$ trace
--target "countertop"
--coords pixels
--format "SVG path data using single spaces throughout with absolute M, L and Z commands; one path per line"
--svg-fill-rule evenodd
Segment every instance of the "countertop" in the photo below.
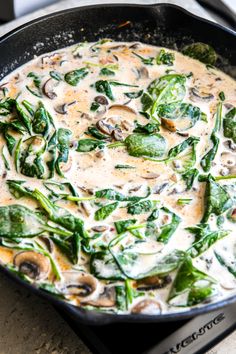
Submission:
M 2 273 L 0 276 L 0 354 L 86 354 L 90 353 L 87 348 L 66 323 L 58 314 L 54 308 L 41 299 L 31 294 L 23 288 L 5 277 Z M 65 0 L 53 5 L 20 18 L 0 27 L 0 36 L 12 29 L 26 22 L 51 12 L 58 11 L 62 9 L 95 3 L 110 3 L 114 2 L 121 3 L 127 2 L 131 3 L 139 2 L 130 0 L 115 1 L 109 0 L 98 1 L 94 0 Z M 236 333 L 233 333 L 218 345 L 211 350 L 208 354 L 232 354 L 236 353 Z M 209 18 L 207 12 L 203 9 L 193 0 L 187 0 L 154 1 L 144 0 L 145 4 L 162 2 L 173 3 L 181 5 L 186 9 L 195 13 L 203 17 Z

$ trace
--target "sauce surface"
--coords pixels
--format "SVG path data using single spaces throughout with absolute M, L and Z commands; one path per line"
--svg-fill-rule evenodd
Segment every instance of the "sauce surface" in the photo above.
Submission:
M 236 166 L 236 122 L 236 82 L 213 67 L 175 51 L 139 43 L 125 43 L 102 40 L 96 43 L 84 43 L 38 57 L 15 71 L 0 83 L 0 195 L 0 259 L 2 264 L 37 286 L 78 306 L 122 313 L 146 313 L 155 314 L 178 311 L 216 301 L 236 294 L 235 188 Z

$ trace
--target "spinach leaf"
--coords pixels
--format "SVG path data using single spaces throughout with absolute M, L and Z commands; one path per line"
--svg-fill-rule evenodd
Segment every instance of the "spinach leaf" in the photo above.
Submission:
M 196 161 L 196 146 L 200 140 L 200 138 L 196 137 L 190 137 L 185 140 L 179 144 L 170 149 L 166 158 L 162 160 L 149 159 L 151 160 L 159 162 L 165 162 L 167 163 L 172 162 L 178 160 L 178 163 L 173 163 L 173 164 L 172 168 L 176 170 L 176 171 L 180 173 L 184 173 L 189 170 L 192 169 Z
M 198 60 L 206 64 L 213 65 L 214 65 L 217 59 L 217 55 L 214 49 L 209 45 L 204 43 L 199 42 L 195 42 L 197 43 L 190 44 L 186 46 L 182 49 L 182 53 L 190 57 Z
M 128 92 L 124 93 L 124 95 L 131 99 L 136 99 L 142 96 L 143 92 L 143 90 L 139 90 L 141 91 L 132 92 Z
M 49 73 L 51 77 L 52 78 L 57 81 L 62 81 L 63 79 L 62 75 L 58 72 L 56 71 L 50 71 Z
M 97 92 L 105 94 L 109 99 L 113 101 L 114 99 L 114 97 L 111 86 L 117 86 L 134 87 L 139 87 L 136 85 L 131 85 L 124 83 L 120 83 L 122 82 L 114 81 L 100 80 L 96 82 L 95 83 L 94 85 Z
M 202 158 L 200 163 L 204 171 L 205 172 L 209 172 L 212 165 L 212 162 L 215 158 L 218 148 L 220 140 L 217 134 L 220 130 L 221 126 L 222 114 L 222 103 L 220 102 L 217 107 L 216 120 L 215 125 L 210 138 L 211 141 L 213 146 L 212 147 Z
M 139 124 L 136 120 L 135 125 L 135 129 L 133 131 L 134 133 L 138 133 L 151 134 L 155 133 L 159 131 L 159 124 L 153 123 L 148 123 L 145 125 Z
M 103 251 L 101 252 L 97 252 L 92 254 L 90 260 L 90 271 L 95 277 L 99 279 L 114 280 L 124 280 L 126 277 L 121 271 L 117 265 L 113 257 L 110 253 L 111 252 Z
M 183 258 L 184 252 L 176 250 L 166 256 L 158 257 L 148 254 L 141 254 L 134 251 L 130 248 L 123 249 L 123 247 L 118 248 L 116 247 L 124 237 L 124 235 L 121 235 L 111 241 L 108 247 L 122 273 L 129 279 L 142 279 L 150 276 L 167 274 L 177 268 L 180 262 Z M 152 260 L 149 264 L 150 257 L 152 257 Z M 141 274 L 140 269 L 143 269 Z M 144 267 L 145 263 L 147 265 Z M 147 260 L 148 264 L 146 262 Z
M 42 103 L 40 101 L 38 108 L 34 114 L 34 117 L 32 123 L 32 128 L 33 132 L 37 134 L 41 134 L 44 136 L 48 135 L 50 122 L 49 120 L 48 113 Z
M 236 114 L 236 108 L 234 107 L 226 114 L 223 120 L 223 124 L 224 136 L 233 140 L 234 143 L 236 143 L 236 120 L 235 122 Z
M 144 200 L 134 203 L 129 203 L 127 206 L 127 213 L 133 215 L 137 215 L 151 211 L 156 204 L 156 202 L 154 201 L 148 200 Z
M 116 305 L 117 309 L 123 311 L 127 310 L 126 293 L 126 291 L 125 286 L 121 285 L 117 285 L 116 287 L 115 285 L 116 297 Z
M 64 175 L 62 171 L 61 170 L 61 164 L 66 163 L 67 163 L 69 156 L 69 152 L 70 142 L 72 134 L 72 132 L 68 129 L 63 128 L 59 128 L 57 132 L 57 141 L 58 141 L 57 145 L 58 153 L 58 157 L 55 163 L 55 168 L 59 176 L 64 177 Z
M 31 196 L 37 200 L 40 205 L 45 211 L 48 215 L 49 219 L 56 223 L 73 232 L 77 232 L 83 237 L 87 237 L 87 233 L 84 229 L 84 221 L 79 218 L 75 216 L 66 209 L 63 208 L 56 205 L 52 202 L 44 195 L 39 190 L 35 189 L 32 193 Z
M 233 263 L 228 261 L 224 258 L 218 253 L 215 250 L 214 253 L 219 263 L 223 266 L 236 278 L 236 262 Z
M 41 218 L 35 213 L 31 210 L 21 205 L 10 205 L 8 206 L 0 207 L 0 235 L 3 237 L 12 239 L 17 238 L 33 237 L 44 232 L 52 232 L 64 236 L 70 236 L 71 234 L 69 231 L 53 227 L 49 225 Z
M 114 97 L 112 91 L 111 86 L 109 82 L 105 80 L 100 80 L 95 83 L 95 87 L 97 91 L 97 92 L 105 94 L 109 99 L 113 101 L 114 99 Z
M 91 135 L 95 138 L 101 140 L 109 139 L 110 138 L 109 135 L 104 134 L 99 131 L 96 127 L 97 126 L 91 125 L 93 126 L 88 127 L 88 133 Z
M 10 170 L 10 166 L 8 161 L 5 155 L 4 149 L 4 145 L 3 144 L 1 151 L 1 156 L 6 170 Z
M 144 65 L 153 65 L 154 57 L 145 58 L 138 54 L 134 52 L 132 52 L 132 54 L 139 58 L 142 62 Z
M 197 177 L 199 172 L 198 171 L 196 168 L 192 168 L 194 169 L 190 169 L 183 173 L 182 176 L 183 179 L 186 183 L 187 190 L 190 190 L 192 187 L 196 178 Z
M 42 161 L 41 156 L 45 151 L 47 144 L 45 140 L 42 136 L 33 136 L 28 139 L 24 140 L 19 147 L 19 155 L 17 149 L 16 150 L 15 157 L 17 165 L 19 164 L 20 172 L 24 175 L 29 177 L 33 177 L 42 178 L 45 171 Z
M 149 222 L 153 221 L 157 219 L 158 219 L 159 215 L 159 209 L 154 209 L 148 217 L 147 220 Z
M 71 71 L 65 74 L 64 78 L 67 83 L 72 86 L 77 86 L 78 83 L 84 78 L 88 75 L 89 71 L 87 67 L 84 67 L 79 69 Z
M 95 192 L 95 197 L 98 198 L 104 198 L 109 200 L 124 201 L 137 202 L 150 196 L 151 192 L 150 188 L 148 188 L 147 193 L 145 196 L 126 196 L 121 193 L 114 190 L 115 189 L 108 189 L 110 188 L 101 190 Z
M 102 207 L 97 210 L 96 211 L 94 216 L 96 221 L 104 220 L 105 219 L 117 208 L 119 203 L 118 202 L 114 202 L 106 205 Z
M 216 281 L 203 272 L 199 270 L 193 266 L 191 258 L 186 257 L 180 266 L 176 277 L 173 283 L 169 296 L 168 300 L 169 302 L 178 296 L 184 294 L 188 294 L 187 299 L 184 303 L 179 304 L 175 304 L 175 306 L 192 306 L 197 304 L 201 302 L 207 298 L 212 294 L 212 285 Z M 204 286 L 200 287 L 197 282 L 204 280 Z
M 24 196 L 36 199 L 39 204 L 46 213 L 49 219 L 54 222 L 73 232 L 77 232 L 83 237 L 87 237 L 87 233 L 84 229 L 84 222 L 79 218 L 75 216 L 66 209 L 58 206 L 51 201 L 42 193 L 36 189 L 32 191 L 22 185 L 24 183 L 21 181 L 8 181 L 10 192 L 14 195 L 18 195 L 18 199 Z
M 81 152 L 89 152 L 95 150 L 96 148 L 103 149 L 106 143 L 105 141 L 92 139 L 82 139 L 78 141 L 78 145 L 76 151 Z
M 174 53 L 168 52 L 163 49 L 161 49 L 160 52 L 156 58 L 156 63 L 159 65 L 165 65 L 172 66 L 175 59 L 175 57 Z
M 119 165 L 115 165 L 115 169 L 135 169 L 135 167 L 130 165 L 126 165 L 118 164 Z
M 168 243 L 168 242 L 170 238 L 174 233 L 179 225 L 181 221 L 181 219 L 178 215 L 171 211 L 167 208 L 166 207 L 162 207 L 160 210 L 165 214 L 171 217 L 170 223 L 162 225 L 160 228 L 160 232 L 161 231 L 157 239 L 159 242 L 163 242 L 164 244 Z
M 17 102 L 16 103 L 16 109 L 18 116 L 19 119 L 22 123 L 30 135 L 31 135 L 31 119 L 24 110 L 22 106 Z
M 168 104 L 180 102 L 184 99 L 186 93 L 186 89 L 185 85 L 186 81 L 186 76 L 178 74 L 168 74 L 154 80 L 149 86 L 148 89 L 148 94 L 146 93 L 144 97 L 143 95 L 141 101 L 143 104 L 143 111 L 148 113 L 154 121 L 159 121 L 158 114 L 158 106 L 161 104 Z
M 101 69 L 99 75 L 108 76 L 114 76 L 115 74 L 115 72 L 105 67 Z
M 219 230 L 214 231 L 210 230 L 210 228 L 208 224 L 200 224 L 193 227 L 189 227 L 185 229 L 191 233 L 194 234 L 195 238 L 194 242 L 188 250 L 188 255 L 189 253 L 191 257 L 196 257 L 207 250 L 216 242 L 229 234 L 229 231 Z
M 228 192 L 219 184 L 215 181 L 213 177 L 209 174 L 207 178 L 206 186 L 205 190 L 204 201 L 205 209 L 203 217 L 201 221 L 203 223 L 207 222 L 209 217 L 211 214 L 215 214 L 217 216 L 222 214 L 227 210 L 231 208 L 233 204 L 230 196 Z
M 180 102 L 175 103 L 165 104 L 160 104 L 157 108 L 157 115 L 161 118 L 161 122 L 163 126 L 167 129 L 171 131 L 185 131 L 191 128 L 195 125 L 197 121 L 201 120 L 203 114 L 200 109 L 200 108 L 191 104 Z
M 136 133 L 129 135 L 125 140 L 125 144 L 128 151 L 129 155 L 137 157 L 162 157 L 164 154 L 166 150 L 166 141 L 164 137 L 157 133 L 149 135 L 145 134 L 137 133 Z
M 4 100 L 0 100 L 0 116 L 5 116 L 13 112 L 13 110 L 15 106 L 15 102 L 16 102 L 15 100 L 8 97 Z
M 116 230 L 118 234 L 121 234 L 128 230 L 128 228 L 136 223 L 138 221 L 135 219 L 129 219 L 127 220 L 121 220 L 114 222 Z
M 76 264 L 78 263 L 80 248 L 80 236 L 79 234 L 75 232 L 73 235 L 68 238 L 63 238 L 63 239 L 57 236 L 51 236 L 50 238 L 58 247 L 61 251 L 62 251 L 63 255 L 67 256 L 67 257 L 72 264 Z
M 36 89 L 36 90 L 31 87 L 27 85 L 26 86 L 27 90 L 32 94 L 37 97 L 41 98 L 42 97 L 41 86 L 41 79 L 38 74 L 34 73 L 35 72 L 31 72 L 26 76 L 33 79 L 33 83 Z
M 22 104 L 31 116 L 33 117 L 35 112 L 33 105 L 28 101 L 27 100 L 23 100 L 22 103 Z

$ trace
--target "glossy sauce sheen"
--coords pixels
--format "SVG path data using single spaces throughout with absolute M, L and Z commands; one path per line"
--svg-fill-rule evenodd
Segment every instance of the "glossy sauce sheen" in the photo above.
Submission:
M 64 178 L 55 174 L 53 181 L 62 182 L 70 181 L 81 196 L 89 198 L 95 191 L 111 188 L 127 196 L 145 196 L 149 186 L 153 193 L 147 198 L 157 202 L 157 208 L 164 206 L 180 217 L 181 221 L 177 229 L 165 245 L 154 237 L 149 237 L 146 253 L 131 271 L 134 277 L 151 269 L 161 257 L 171 253 L 176 249 L 186 251 L 193 243 L 194 235 L 185 228 L 200 223 L 204 210 L 204 200 L 205 183 L 195 180 L 193 189 L 186 190 L 186 185 L 177 169 L 173 168 L 173 163 L 157 162 L 148 160 L 143 157 L 130 156 L 124 146 L 100 149 L 85 153 L 76 151 L 78 139 L 93 138 L 85 133 L 90 126 L 103 118 L 109 125 L 121 127 L 123 139 L 130 135 L 135 127 L 135 121 L 143 125 L 150 121 L 139 112 L 143 110 L 140 98 L 130 99 L 123 93 L 145 91 L 152 81 L 166 74 L 168 69 L 172 73 L 187 75 L 186 84 L 187 90 L 183 101 L 198 107 L 207 115 L 207 122 L 199 119 L 193 127 L 185 131 L 186 135 L 170 131 L 161 126 L 159 133 L 166 139 L 167 148 L 164 159 L 170 149 L 183 141 L 190 135 L 201 138 L 196 147 L 197 160 L 195 166 L 203 175 L 200 165 L 201 157 L 211 148 L 210 136 L 215 123 L 215 115 L 219 101 L 219 93 L 223 91 L 226 98 L 223 104 L 223 116 L 228 112 L 230 105 L 236 106 L 236 85 L 234 80 L 214 68 L 208 68 L 202 63 L 177 52 L 168 50 L 175 58 L 172 66 L 158 65 L 153 60 L 153 65 L 145 65 L 139 57 L 135 56 L 133 51 L 145 58 L 156 57 L 162 48 L 141 44 L 132 47 L 132 43 L 107 42 L 95 45 L 88 43 L 79 46 L 70 47 L 34 59 L 5 78 L 0 84 L 8 88 L 7 97 L 16 98 L 20 102 L 26 100 L 36 107 L 39 101 L 43 102 L 46 109 L 53 117 L 56 127 L 70 129 L 72 133 L 68 162 L 63 166 Z M 220 253 L 234 265 L 235 259 L 235 225 L 226 218 L 222 229 L 230 231 L 228 235 L 215 243 L 199 256 L 193 259 L 193 266 L 215 279 L 214 292 L 208 301 L 214 302 L 226 297 L 236 294 L 236 279 L 216 258 L 214 252 Z M 145 223 L 150 212 L 133 215 L 127 213 L 126 202 L 121 202 L 116 210 L 104 220 L 95 221 L 94 214 L 99 207 L 92 200 L 83 201 L 82 205 L 69 201 L 61 200 L 56 203 L 84 220 L 86 230 L 92 235 L 94 226 L 105 226 L 99 240 L 106 245 L 117 236 L 114 225 L 115 221 L 135 218 L 137 225 Z M 38 189 L 46 195 L 50 194 L 44 185 L 45 180 L 28 177 L 16 172 L 13 159 L 7 151 L 5 140 L 0 134 L 0 149 L 4 148 L 4 152 L 11 168 L 7 172 L 2 158 L 0 161 L 0 173 L 1 177 L 0 192 L 0 206 L 20 204 L 33 209 L 38 207 L 37 201 L 25 197 L 17 199 L 9 192 L 6 180 L 24 180 L 30 189 Z M 154 314 L 186 310 L 186 307 L 178 307 L 167 301 L 176 274 L 175 270 L 170 273 L 170 278 L 165 287 L 142 291 L 136 290 L 138 281 L 130 279 L 129 283 L 134 290 L 139 292 L 139 296 L 135 296 L 126 308 L 115 310 L 121 313 L 135 312 L 134 307 L 144 299 L 151 299 L 160 305 L 159 310 L 152 304 L 142 312 Z M 52 100 L 42 93 L 42 98 L 34 96 L 26 89 L 26 85 L 32 87 L 32 77 L 27 77 L 28 73 L 35 72 L 41 79 L 41 87 L 50 78 L 49 71 L 58 71 L 63 79 L 66 73 L 87 66 L 89 73 L 74 87 L 63 80 L 57 81 L 52 79 L 55 96 Z M 55 245 L 53 256 L 62 274 L 61 280 L 56 281 L 52 271 L 44 282 L 54 283 L 55 287 L 63 292 L 66 282 L 66 272 L 90 272 L 89 263 L 89 256 L 82 251 L 77 265 L 73 265 Z M 96 91 L 94 83 L 99 80 L 115 81 L 139 87 L 112 86 L 114 100 L 107 99 L 106 112 L 91 111 L 90 107 L 95 97 L 105 95 Z M 222 162 L 222 153 L 231 151 L 227 150 L 224 143 L 229 139 L 224 137 L 221 128 L 219 148 L 210 172 L 214 176 L 221 176 L 226 165 Z M 97 289 L 87 299 L 96 301 L 105 286 L 124 285 L 123 281 L 112 281 L 97 280 Z M 6 266 L 13 263 L 14 256 L 19 250 L 0 247 L 0 262 Z M 194 87 L 200 91 L 215 96 L 209 101 L 193 99 L 190 91 Z M 87 298 L 80 296 L 66 294 L 66 300 L 78 305 Z M 123 241 L 123 248 L 134 242 L 134 236 L 128 234 Z M 99 72 L 105 67 L 113 71 L 114 75 L 110 76 L 103 75 Z M 215 217 L 211 216 L 208 223 L 213 230 L 217 230 Z M 234 179 L 219 181 L 220 185 L 234 185 Z M 168 222 L 168 217 L 160 215 L 159 226 Z M 180 205 L 178 199 L 191 199 L 189 204 Z M 57 113 L 58 108 L 65 104 L 66 114 Z M 115 165 L 128 165 L 134 168 L 116 169 Z M 114 200 L 99 200 L 103 205 L 114 202 Z M 98 263 L 98 269 L 103 269 L 103 263 Z M 19 140 L 20 134 L 12 133 Z M 182 294 L 178 303 L 187 295 Z M 109 267 L 105 271 L 109 277 Z M 142 250 L 142 244 L 136 244 Z M 6 118 L 0 116 L 0 121 Z M 140 228 L 141 233 L 146 229 Z

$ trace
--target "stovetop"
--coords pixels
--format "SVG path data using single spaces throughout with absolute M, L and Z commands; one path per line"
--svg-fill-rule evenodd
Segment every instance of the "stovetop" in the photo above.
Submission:
M 236 329 L 236 303 L 225 308 L 198 316 L 190 320 L 171 322 L 147 324 L 133 324 L 123 323 L 100 326 L 88 326 L 80 324 L 63 312 L 59 311 L 77 335 L 81 338 L 94 354 L 127 354 L 172 354 L 176 353 L 187 354 L 195 354 L 204 353 L 215 345 L 229 334 Z

